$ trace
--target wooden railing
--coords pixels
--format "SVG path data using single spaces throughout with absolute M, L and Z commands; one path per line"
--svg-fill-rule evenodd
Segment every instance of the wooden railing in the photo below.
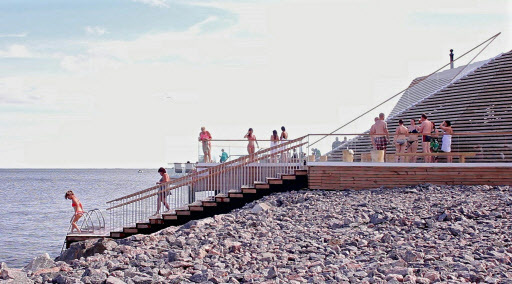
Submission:
M 295 170 L 304 167 L 306 155 L 304 149 L 307 144 L 306 136 L 304 136 L 267 149 L 263 149 L 251 155 L 247 155 L 218 165 L 194 172 L 164 184 L 154 186 L 107 202 L 110 219 L 110 230 L 133 226 L 138 222 L 145 222 L 160 209 L 167 212 L 166 203 L 171 211 L 200 200 L 219 194 L 226 194 L 233 189 L 239 189 L 243 186 L 253 187 L 256 182 L 265 182 L 267 178 L 275 178 L 282 174 L 291 174 Z

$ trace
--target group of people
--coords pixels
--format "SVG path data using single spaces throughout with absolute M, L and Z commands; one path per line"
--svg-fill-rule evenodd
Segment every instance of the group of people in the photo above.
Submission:
M 202 148 L 204 156 L 204 162 L 207 163 L 212 162 L 211 155 L 211 146 L 212 136 L 208 130 L 203 126 L 199 135 L 198 139 L 202 144 Z M 288 139 L 288 134 L 285 127 L 282 125 L 280 136 L 277 131 L 278 130 L 273 130 L 272 134 L 270 137 L 270 148 L 286 142 Z M 249 128 L 247 133 L 245 134 L 244 138 L 248 140 L 247 149 L 249 155 L 255 154 L 256 148 L 259 148 L 258 140 L 254 134 L 253 128 Z M 225 162 L 229 157 L 227 153 L 222 149 L 220 159 L 221 163 Z M 272 149 L 272 153 L 276 153 L 276 149 Z
M 436 127 L 435 123 L 429 120 L 426 114 L 422 114 L 419 120 L 419 125 L 414 118 L 410 120 L 410 125 L 405 127 L 402 118 L 398 122 L 394 135 L 394 144 L 396 151 L 395 162 L 416 162 L 417 158 L 416 156 L 403 157 L 398 154 L 403 153 L 417 153 L 419 136 L 422 136 L 422 152 L 427 153 L 438 152 L 439 150 L 443 152 L 451 152 L 451 146 L 453 131 L 451 122 L 447 120 L 443 121 L 439 127 L 443 133 L 440 133 Z M 371 126 L 370 133 L 371 141 L 374 149 L 386 151 L 386 147 L 390 142 L 390 136 L 384 114 L 380 113 L 375 119 L 375 123 Z M 434 157 L 425 154 L 425 162 L 429 163 L 435 161 Z M 452 156 L 447 156 L 447 162 L 452 163 Z M 439 144 L 438 137 L 442 135 L 441 145 Z

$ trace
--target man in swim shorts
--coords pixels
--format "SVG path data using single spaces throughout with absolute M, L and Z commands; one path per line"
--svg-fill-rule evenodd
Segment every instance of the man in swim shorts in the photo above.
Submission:
M 386 150 L 386 147 L 389 141 L 389 134 L 387 126 L 387 124 L 384 120 L 385 116 L 384 113 L 380 113 L 379 118 L 372 127 L 370 131 L 370 134 L 374 141 L 374 145 L 376 150 Z
M 422 145 L 423 153 L 431 153 L 430 147 L 431 135 L 433 128 L 431 121 L 429 121 L 425 113 L 424 112 L 421 116 L 420 121 L 421 123 L 419 127 L 419 132 L 424 135 L 422 135 Z M 429 163 L 432 161 L 432 157 L 428 156 L 424 156 L 425 162 Z

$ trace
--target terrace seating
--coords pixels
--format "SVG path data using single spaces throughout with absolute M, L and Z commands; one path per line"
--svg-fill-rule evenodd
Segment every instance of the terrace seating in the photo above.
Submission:
M 451 120 L 455 133 L 452 143 L 452 152 L 477 152 L 476 157 L 467 157 L 467 162 L 512 162 L 512 135 L 488 136 L 457 136 L 456 133 L 467 132 L 502 132 L 512 130 L 512 51 L 503 54 L 491 60 L 478 68 L 472 73 L 460 79 L 387 120 L 389 131 L 393 133 L 401 118 L 407 126 L 411 118 L 418 119 L 422 113 L 426 113 L 429 119 L 439 126 L 443 120 Z M 349 142 L 349 148 L 356 149 L 355 160 L 361 160 L 361 154 L 371 150 L 371 142 L 369 136 L 360 136 Z M 342 149 L 331 152 L 329 161 L 342 161 Z M 387 153 L 395 153 L 394 143 L 387 146 Z M 421 142 L 419 146 L 421 152 Z

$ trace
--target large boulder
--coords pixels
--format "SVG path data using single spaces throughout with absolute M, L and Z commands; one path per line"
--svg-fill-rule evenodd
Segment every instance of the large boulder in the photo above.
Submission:
M 43 253 L 45 254 L 36 257 L 27 265 L 23 268 L 26 271 L 30 271 L 34 272 L 43 269 L 47 269 L 55 267 L 55 261 L 51 259 L 48 253 Z
M 106 238 L 104 239 L 96 239 L 88 240 L 71 244 L 71 246 L 58 257 L 55 260 L 60 261 L 70 262 L 75 259 L 78 259 L 82 257 L 86 258 L 93 255 L 97 253 L 101 254 L 107 250 L 112 250 L 118 246 L 116 242 L 111 239 Z
M 20 269 L 16 269 L 8 268 L 6 264 L 3 262 L 0 266 L 0 280 L 4 280 L 0 282 L 3 283 L 14 283 L 19 284 L 34 283 L 34 281 L 30 280 L 27 276 L 26 272 L 25 272 Z

